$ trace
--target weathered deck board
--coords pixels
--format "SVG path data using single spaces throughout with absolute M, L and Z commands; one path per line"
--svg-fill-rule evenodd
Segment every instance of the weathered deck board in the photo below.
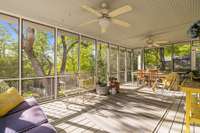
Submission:
M 172 95 L 168 95 L 166 96 L 160 93 L 155 94 L 150 88 L 134 88 L 128 85 L 127 89 L 121 90 L 121 93 L 114 96 L 99 96 L 93 93 L 88 93 L 83 95 L 87 95 L 86 99 L 82 100 L 82 96 L 78 96 L 68 99 L 69 100 L 61 99 L 50 103 L 46 103 L 41 105 L 44 111 L 47 115 L 50 121 L 56 128 L 59 133 L 105 133 L 109 132 L 114 133 L 120 133 L 145 132 L 143 133 L 156 132 L 162 133 L 166 132 L 177 133 L 183 132 L 184 120 L 184 96 L 181 97 L 182 93 L 177 99 Z M 198 126 L 196 126 L 191 129 L 195 131 L 193 133 L 200 131 Z
M 161 133 L 169 133 L 171 130 L 174 122 L 175 116 L 176 118 L 178 106 L 180 102 L 180 99 L 176 99 L 178 100 L 175 100 L 173 104 L 165 111 L 167 111 L 165 116 L 162 118 L 162 122 L 160 123 L 159 127 L 156 132 Z
M 174 118 L 174 122 L 173 120 L 170 132 L 173 133 L 177 133 L 175 132 L 180 133 L 184 132 L 184 119 L 185 115 L 184 106 L 184 101 L 185 103 L 183 96 L 182 99 L 181 99 L 179 104 L 178 107 L 176 114 Z

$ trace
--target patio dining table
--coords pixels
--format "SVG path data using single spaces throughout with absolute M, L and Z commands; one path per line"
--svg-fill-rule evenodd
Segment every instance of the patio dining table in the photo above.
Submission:
M 148 83 L 147 83 L 150 87 L 152 83 L 151 77 L 156 77 L 157 79 L 161 79 L 165 78 L 167 74 L 162 72 L 154 73 L 149 72 L 151 71 L 144 71 L 143 74 L 145 78 Z M 134 85 L 135 79 L 136 79 L 137 83 L 137 87 L 138 85 L 138 75 L 141 73 L 137 71 L 133 72 L 132 73 L 132 81 Z M 133 77 L 137 77 L 135 78 Z
M 192 102 L 192 96 L 195 94 L 200 94 L 200 84 L 199 82 L 195 82 L 190 80 L 185 80 L 180 87 L 182 91 L 186 93 L 186 103 L 185 101 L 186 108 L 185 123 L 186 121 L 185 127 L 185 131 L 186 133 L 190 133 L 190 124 L 193 123 L 200 123 L 200 118 L 199 116 L 200 114 L 193 114 L 192 112 L 192 108 L 198 108 L 196 109 L 200 110 L 200 104 L 196 103 L 197 104 L 193 103 Z

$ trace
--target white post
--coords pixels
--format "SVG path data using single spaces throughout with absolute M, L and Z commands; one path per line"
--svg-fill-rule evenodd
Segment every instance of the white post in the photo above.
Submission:
M 196 47 L 192 47 L 191 52 L 191 68 L 192 70 L 196 70 Z
M 19 38 L 19 94 L 22 95 L 22 19 L 20 16 L 19 21 L 19 36 L 18 34 Z
M 58 85 L 58 81 L 57 83 L 58 80 L 57 77 L 58 79 L 57 72 L 57 45 L 58 41 L 57 43 L 58 34 L 58 30 L 56 27 L 55 32 L 55 41 L 54 45 L 55 43 L 54 50 L 54 98 L 57 99 L 58 87 L 57 89 Z
M 110 45 L 109 43 L 107 50 L 107 85 L 109 83 L 110 71 Z
M 97 40 L 95 40 L 95 68 L 94 81 L 94 88 L 96 87 L 96 83 L 98 74 L 97 72 L 98 70 L 97 57 L 98 59 L 98 53 L 97 49 L 98 51 L 97 47 L 98 43 L 97 45 Z
M 120 67 L 119 62 L 120 64 L 119 53 L 119 46 L 117 46 L 117 80 L 120 81 L 120 70 L 119 65 Z
M 79 89 L 80 87 L 80 85 L 78 80 L 80 75 L 80 49 L 81 45 L 80 47 L 82 38 L 81 34 L 79 34 L 79 38 L 78 51 L 78 72 L 77 77 L 78 75 L 77 80 L 77 84 Z
M 126 84 L 127 80 L 127 71 L 128 73 L 127 68 L 127 49 L 125 49 L 125 75 L 124 73 L 125 77 L 124 78 Z
M 142 67 L 141 61 L 142 57 L 141 56 L 141 50 L 140 53 L 139 52 L 137 60 L 138 64 L 138 70 L 141 70 L 141 65 Z

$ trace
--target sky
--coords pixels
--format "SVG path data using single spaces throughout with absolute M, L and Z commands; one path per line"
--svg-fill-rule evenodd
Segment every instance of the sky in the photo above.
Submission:
M 12 29 L 7 21 L 3 20 L 0 19 L 0 25 L 3 25 L 1 26 L 6 27 L 4 28 L 8 30 L 7 31 L 11 36 L 13 40 L 17 41 L 18 39 L 17 33 Z M 18 27 L 16 23 L 14 23 L 13 25 L 12 23 L 12 27 L 14 27 L 18 32 Z
M 9 22 L 5 20 L 0 19 L 0 25 L 2 25 L 7 31 L 10 36 L 11 34 L 12 39 L 16 41 L 17 43 L 18 39 L 18 33 L 15 32 L 18 31 L 18 23 L 17 22 L 15 23 L 11 23 L 9 24 Z M 48 44 L 50 45 L 54 45 L 55 41 L 54 43 L 55 40 L 54 37 L 54 33 L 50 32 L 47 32 L 48 40 Z M 15 28 L 16 30 L 16 31 L 12 29 Z M 11 24 L 11 27 L 10 25 Z

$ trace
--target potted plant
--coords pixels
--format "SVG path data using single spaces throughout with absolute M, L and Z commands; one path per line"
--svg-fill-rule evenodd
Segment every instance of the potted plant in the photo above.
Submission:
M 99 56 L 99 57 L 97 61 L 98 65 L 99 66 L 101 66 L 97 69 L 98 71 L 98 75 L 97 80 L 98 78 L 96 85 L 96 90 L 97 94 L 103 95 L 107 95 L 108 94 L 107 79 L 107 69 L 104 58 L 103 57 L 101 51 L 101 46 L 98 54 Z
M 199 20 L 193 24 L 192 25 L 189 29 L 188 31 L 188 35 L 189 34 L 191 38 L 196 39 L 194 38 L 199 38 L 200 40 L 200 20 Z M 198 70 L 194 70 L 189 73 L 189 77 L 193 80 L 200 81 L 200 72 Z
M 196 22 L 189 28 L 188 33 L 189 34 L 191 38 L 198 38 L 199 37 L 200 39 L 200 20 L 199 20 Z
M 104 78 L 100 78 L 97 83 L 96 88 L 96 93 L 100 95 L 107 95 L 108 93 L 108 89 L 106 80 Z
M 199 83 L 200 79 L 200 72 L 197 70 L 192 70 L 189 74 L 189 76 L 191 80 L 198 81 Z

